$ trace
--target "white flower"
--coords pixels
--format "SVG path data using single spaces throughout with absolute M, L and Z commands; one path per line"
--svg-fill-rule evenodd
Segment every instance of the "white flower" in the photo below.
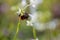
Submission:
M 34 4 L 31 6 L 34 8 L 36 8 L 36 5 Z
M 17 12 L 18 16 L 21 12 L 21 9 L 19 7 L 19 10 Z
M 24 6 L 26 5 L 26 0 L 22 0 L 22 4 L 21 2 L 22 6 Z
M 37 13 L 32 13 L 34 14 L 29 14 L 29 15 L 31 19 L 30 21 L 32 22 L 32 23 L 37 21 L 37 15 L 38 17 Z
M 30 21 L 27 21 L 27 26 L 33 26 L 33 23 L 36 22 L 36 13 L 32 14 L 29 14 L 29 15 L 31 19 Z
M 39 40 L 37 37 L 36 40 Z
M 44 31 L 46 28 L 46 23 L 35 22 L 33 27 L 37 30 L 40 31 Z
M 37 38 L 35 39 L 31 39 L 34 40 L 40 40 Z
M 57 21 L 59 20 L 55 19 L 47 23 L 47 28 L 51 30 L 54 30 L 55 29 L 57 25 Z
M 33 26 L 33 24 L 29 21 L 27 21 L 27 26 Z
M 37 8 L 37 5 L 42 3 L 44 1 L 42 0 L 30 0 L 31 7 L 35 9 Z
M 40 4 L 44 1 L 42 0 L 30 0 L 30 1 L 31 4 L 35 4 L 36 5 L 40 3 Z

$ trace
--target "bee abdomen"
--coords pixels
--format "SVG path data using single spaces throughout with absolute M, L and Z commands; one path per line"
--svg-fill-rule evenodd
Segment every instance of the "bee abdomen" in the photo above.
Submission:
M 23 13 L 25 14 L 21 16 L 21 20 L 29 19 L 27 18 L 29 17 L 28 13 Z

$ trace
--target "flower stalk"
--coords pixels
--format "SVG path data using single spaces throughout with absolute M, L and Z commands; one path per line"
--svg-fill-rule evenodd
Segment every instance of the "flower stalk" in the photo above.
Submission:
M 16 34 L 14 36 L 13 40 L 16 40 L 16 37 L 19 31 L 20 23 L 20 17 L 18 20 L 17 30 L 16 28 Z
M 33 29 L 33 36 L 35 40 L 36 38 L 36 31 L 34 27 Z

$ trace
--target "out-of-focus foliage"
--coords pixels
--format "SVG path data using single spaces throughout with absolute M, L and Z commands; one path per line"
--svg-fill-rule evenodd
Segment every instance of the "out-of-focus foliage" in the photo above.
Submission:
M 18 15 L 16 13 L 17 10 L 15 11 L 10 10 L 11 7 L 14 6 L 19 7 L 17 6 L 20 2 L 21 4 L 21 0 L 0 0 L 0 5 L 2 5 L 6 3 L 9 7 L 8 6 L 8 11 L 4 12 L 3 11 L 5 11 L 7 9 L 3 10 L 2 10 L 2 12 L 0 12 L 0 40 L 12 40 L 15 34 L 18 22 Z M 21 24 L 19 29 L 20 29 L 17 36 L 16 40 L 29 40 L 33 38 L 32 27 L 28 26 L 26 26 L 26 21 L 21 21 Z M 46 22 L 47 20 L 45 19 L 48 19 L 48 21 L 53 17 L 51 15 L 53 14 L 49 15 L 46 14 L 51 13 L 50 10 L 52 3 L 57 2 L 54 0 L 43 0 L 43 3 L 40 5 L 38 5 L 37 10 L 38 11 L 42 11 L 44 15 L 43 16 L 41 20 L 41 21 Z M 59 32 L 60 34 L 59 30 L 56 30 L 52 32 L 53 33 L 50 32 L 48 33 L 48 30 L 47 32 L 45 31 L 42 32 L 36 31 L 37 33 L 37 37 L 42 40 L 46 40 L 45 39 L 47 40 L 47 37 L 50 37 L 50 35 L 53 35 L 55 38 L 56 34 L 57 36 Z M 48 18 L 46 17 L 49 16 Z M 50 33 L 52 34 L 48 34 Z M 27 11 L 28 11 L 28 10 L 27 9 Z M 58 31 L 58 32 L 57 33 L 57 31 Z

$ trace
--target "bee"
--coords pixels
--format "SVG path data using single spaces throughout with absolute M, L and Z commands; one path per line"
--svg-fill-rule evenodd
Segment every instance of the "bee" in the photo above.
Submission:
M 30 4 L 26 5 L 24 8 L 20 9 L 20 7 L 18 11 L 18 16 L 19 16 L 21 20 L 27 20 L 29 17 L 29 13 L 28 13 L 24 10 L 32 4 Z
M 27 20 L 29 17 L 29 13 L 25 12 L 25 10 L 21 9 L 19 9 L 18 14 L 18 15 L 21 20 Z
M 28 20 L 29 16 L 30 15 L 26 12 L 24 13 L 22 14 L 24 15 L 19 14 L 20 19 L 23 20 Z

